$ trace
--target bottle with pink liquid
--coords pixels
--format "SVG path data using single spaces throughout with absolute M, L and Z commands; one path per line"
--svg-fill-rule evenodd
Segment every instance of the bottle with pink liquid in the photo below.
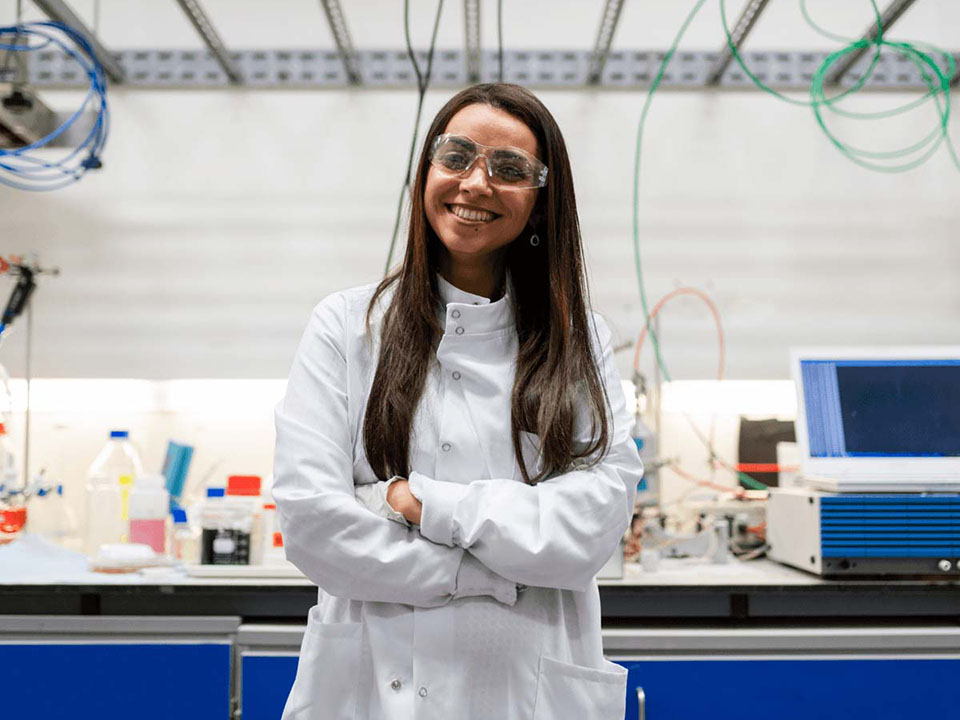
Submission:
M 142 475 L 136 477 L 129 499 L 129 541 L 133 543 L 142 543 L 148 545 L 159 554 L 164 554 L 166 546 L 166 526 L 169 509 L 169 497 L 165 486 L 166 478 L 162 475 Z

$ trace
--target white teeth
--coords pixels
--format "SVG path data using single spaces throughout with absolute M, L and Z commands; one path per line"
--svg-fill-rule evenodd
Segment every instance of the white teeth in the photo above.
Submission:
M 460 206 L 450 205 L 451 212 L 460 218 L 469 221 L 480 221 L 485 222 L 493 220 L 496 216 L 495 214 L 487 211 L 475 210 L 466 209 Z

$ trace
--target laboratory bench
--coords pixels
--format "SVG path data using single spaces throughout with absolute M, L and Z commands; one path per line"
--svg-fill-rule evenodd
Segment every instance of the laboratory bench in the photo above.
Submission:
M 957 717 L 956 677 L 960 677 L 960 581 L 935 578 L 828 580 L 764 560 L 713 565 L 697 561 L 664 559 L 652 574 L 628 562 L 623 580 L 600 579 L 604 653 L 628 669 L 627 719 L 664 720 L 710 715 L 711 720 L 739 719 L 746 712 L 789 720 L 813 716 L 890 720 L 916 716 Z M 8 686 L 23 690 L 13 696 L 10 717 L 84 717 L 195 718 L 278 719 L 294 676 L 308 609 L 316 602 L 317 589 L 304 578 L 195 578 L 176 568 L 117 575 L 89 572 L 76 557 L 46 562 L 5 562 L 12 554 L 0 546 L 0 661 Z

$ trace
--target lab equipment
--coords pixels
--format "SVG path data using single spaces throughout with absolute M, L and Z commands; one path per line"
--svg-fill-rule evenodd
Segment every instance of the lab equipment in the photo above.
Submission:
M 122 490 L 117 478 L 101 473 L 89 473 L 86 482 L 86 507 L 84 541 L 84 551 L 92 557 L 96 555 L 101 545 L 118 543 L 122 542 L 127 529 L 122 516 Z
M 88 489 L 93 490 L 95 485 L 96 492 L 103 496 L 103 501 L 111 505 L 112 513 L 115 500 L 107 487 L 111 482 L 119 486 L 119 505 L 116 509 L 119 519 L 116 525 L 105 517 L 107 511 L 88 505 L 88 516 L 87 523 L 90 542 L 126 542 L 128 531 L 128 514 L 129 496 L 133 483 L 133 479 L 143 473 L 141 461 L 136 449 L 129 440 L 129 432 L 125 430 L 111 430 L 107 443 L 95 459 L 88 472 Z M 92 517 L 103 523 L 105 529 L 103 535 L 109 539 L 98 539 L 98 530 L 90 527 Z M 95 553 L 97 548 L 88 544 L 87 553 Z M 115 532 L 117 528 L 121 530 L 118 538 Z
M 816 574 L 828 576 L 859 575 L 960 575 L 960 526 L 955 519 L 960 516 L 960 494 L 948 493 L 831 493 L 808 488 L 771 488 L 767 511 L 768 556 L 772 559 Z
M 43 483 L 28 499 L 29 521 L 27 529 L 30 533 L 40 535 L 64 547 L 70 548 L 74 545 L 77 528 L 76 519 L 64 496 L 63 484 Z
M 146 544 L 159 554 L 163 554 L 166 549 L 166 520 L 169 510 L 169 496 L 165 486 L 166 478 L 162 475 L 148 475 L 136 476 L 129 500 L 129 542 Z
M 237 564 L 245 565 L 250 563 L 250 545 L 253 517 L 249 510 L 249 502 L 242 498 L 226 497 L 225 488 L 207 488 L 207 499 L 202 509 L 201 528 L 202 526 L 200 563 L 214 565 Z
M 15 452 L 8 436 L 5 423 L 0 422 L 0 499 L 16 494 L 19 478 Z
M 187 513 L 184 509 L 176 507 L 172 512 L 173 525 L 172 529 L 170 554 L 174 559 L 186 564 L 194 564 L 199 561 L 200 553 L 200 543 L 198 532 L 189 524 Z
M 802 475 L 810 486 L 830 492 L 960 492 L 960 377 L 960 346 L 937 347 L 845 348 L 793 349 L 792 370 L 799 397 L 796 426 Z
M 180 503 L 194 449 L 192 446 L 179 443 L 169 440 L 163 465 L 162 472 L 166 479 L 166 487 L 170 496 L 171 503 Z

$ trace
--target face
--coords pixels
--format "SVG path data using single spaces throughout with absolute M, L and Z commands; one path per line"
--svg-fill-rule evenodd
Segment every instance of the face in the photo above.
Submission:
M 461 176 L 446 174 L 431 164 L 428 174 L 424 194 L 425 211 L 430 225 L 448 252 L 447 260 L 454 263 L 487 263 L 498 258 L 509 244 L 519 236 L 528 222 L 537 197 L 537 188 L 514 189 L 496 187 L 490 184 L 484 156 L 478 158 L 468 172 Z M 485 104 L 473 104 L 462 109 L 451 118 L 443 133 L 466 136 L 480 144 L 491 146 L 507 146 L 519 148 L 539 158 L 536 138 L 531 129 L 516 117 Z

